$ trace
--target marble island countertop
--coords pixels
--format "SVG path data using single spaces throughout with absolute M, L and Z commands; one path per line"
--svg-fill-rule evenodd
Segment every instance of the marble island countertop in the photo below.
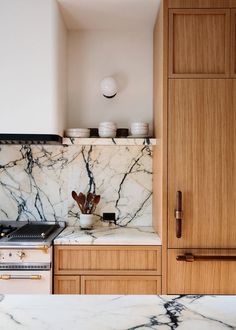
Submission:
M 20 329 L 33 330 L 44 330 L 48 329 L 53 330 L 120 330 L 151 329 L 170 330 L 174 329 L 185 330 L 207 330 L 236 329 L 236 296 L 122 296 L 83 296 L 75 295 L 69 296 L 61 295 L 33 296 L 10 295 L 0 296 L 0 326 L 1 330 L 16 330 Z
M 159 236 L 155 233 L 153 227 L 116 227 L 98 227 L 91 230 L 81 230 L 80 227 L 66 227 L 54 241 L 54 245 L 77 245 L 81 244 L 88 245 L 92 244 L 97 245 L 161 245 L 161 241 Z

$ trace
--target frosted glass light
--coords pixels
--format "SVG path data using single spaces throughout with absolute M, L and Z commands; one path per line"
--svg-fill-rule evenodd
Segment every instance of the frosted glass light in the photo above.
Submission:
M 118 89 L 117 84 L 115 79 L 111 77 L 105 77 L 101 82 L 100 86 L 101 90 L 103 96 L 107 98 L 112 98 L 116 96 Z

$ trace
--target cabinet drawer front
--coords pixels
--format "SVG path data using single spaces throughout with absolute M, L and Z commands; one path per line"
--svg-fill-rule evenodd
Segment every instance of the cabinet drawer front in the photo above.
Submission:
M 170 37 L 169 54 L 170 55 L 169 72 L 169 77 L 205 77 L 218 76 L 225 77 L 229 75 L 230 57 L 230 9 L 173 9 L 169 11 L 169 33 Z
M 80 294 L 80 276 L 54 276 L 54 294 Z
M 81 276 L 81 293 L 84 294 L 131 294 L 129 295 L 136 294 L 161 294 L 161 276 Z
M 235 279 L 236 267 L 236 250 L 223 250 L 187 249 L 189 250 L 181 249 L 168 249 L 168 294 L 236 294 L 236 283 Z M 188 261 L 184 261 L 187 257 Z
M 65 246 L 57 246 L 55 249 L 55 274 L 101 274 L 105 272 L 108 274 L 123 274 L 125 275 L 135 271 L 136 274 L 141 275 L 146 274 L 152 275 L 157 274 L 161 274 L 161 247 L 91 247 Z

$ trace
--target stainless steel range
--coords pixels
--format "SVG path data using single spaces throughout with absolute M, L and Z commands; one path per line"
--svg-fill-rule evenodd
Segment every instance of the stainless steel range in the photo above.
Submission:
M 53 239 L 66 227 L 64 222 L 54 223 L 56 222 L 25 222 L 5 221 L 0 223 L 0 293 L 19 294 L 48 294 L 52 292 L 52 264 L 53 256 L 52 247 Z

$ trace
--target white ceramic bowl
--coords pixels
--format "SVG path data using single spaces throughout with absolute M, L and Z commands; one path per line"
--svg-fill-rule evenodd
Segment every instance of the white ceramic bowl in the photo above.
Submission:
M 134 135 L 147 135 L 149 131 L 148 129 L 135 129 L 131 128 L 131 134 Z
M 90 137 L 90 133 L 69 133 L 71 134 L 67 134 L 64 136 L 71 138 L 88 138 Z
M 141 123 L 136 122 L 138 123 L 131 123 L 131 127 L 147 127 L 150 125 L 147 123 L 139 122 Z
M 115 123 L 111 122 L 103 122 L 99 124 L 99 128 L 105 128 L 116 129 L 117 127 L 117 125 Z
M 116 137 L 116 130 L 112 130 L 102 131 L 99 129 L 99 137 L 106 138 L 112 138 Z
M 65 130 L 65 136 L 70 137 L 89 137 L 90 135 L 90 129 L 84 128 L 70 128 Z

